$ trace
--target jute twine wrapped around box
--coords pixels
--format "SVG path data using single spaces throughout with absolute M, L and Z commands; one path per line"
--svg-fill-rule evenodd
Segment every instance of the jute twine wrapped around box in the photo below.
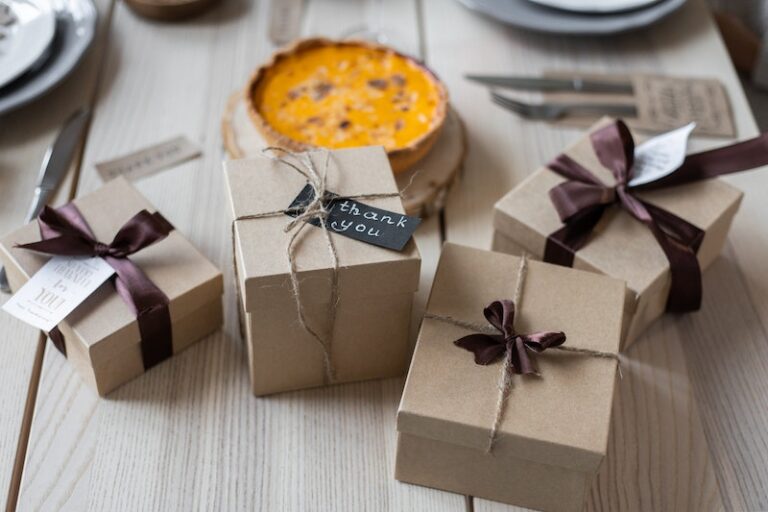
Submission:
M 620 358 L 618 354 L 596 350 L 565 346 L 566 337 L 563 332 L 553 332 L 545 331 L 528 334 L 517 333 L 514 328 L 515 308 L 519 309 L 523 298 L 524 285 L 528 269 L 528 257 L 524 254 L 520 259 L 515 288 L 512 300 L 496 300 L 483 310 L 490 325 L 486 325 L 468 322 L 448 316 L 426 313 L 425 317 L 443 322 L 476 332 L 454 341 L 456 345 L 474 353 L 476 364 L 489 365 L 503 356 L 504 360 L 499 376 L 498 385 L 498 393 L 493 422 L 489 434 L 486 452 L 492 453 L 504 415 L 508 399 L 511 391 L 513 374 L 540 375 L 528 352 L 542 353 L 548 348 L 573 354 L 615 360 L 619 366 Z M 622 369 L 618 366 L 620 375 Z
M 288 158 L 268 156 L 303 176 L 311 187 L 314 195 L 308 203 L 285 209 L 240 216 L 232 221 L 232 238 L 234 247 L 234 228 L 237 221 L 278 217 L 284 215 L 293 215 L 284 228 L 284 233 L 290 233 L 286 250 L 292 293 L 301 327 L 307 332 L 322 350 L 324 370 L 324 384 L 333 384 L 336 380 L 336 374 L 332 358 L 333 335 L 339 300 L 339 256 L 326 222 L 329 214 L 328 206 L 331 200 L 350 199 L 354 200 L 396 197 L 402 197 L 402 192 L 347 195 L 342 197 L 331 194 L 327 189 L 327 175 L 331 157 L 330 150 L 322 150 L 325 155 L 322 168 L 318 171 L 308 152 L 297 153 L 278 147 L 266 147 L 261 152 L 267 156 L 267 152 L 281 153 Z M 325 239 L 332 270 L 330 300 L 328 311 L 329 327 L 326 334 L 311 325 L 301 298 L 295 251 L 295 246 L 300 234 L 309 223 L 316 220 L 319 224 Z M 238 267 L 234 265 L 236 273 Z

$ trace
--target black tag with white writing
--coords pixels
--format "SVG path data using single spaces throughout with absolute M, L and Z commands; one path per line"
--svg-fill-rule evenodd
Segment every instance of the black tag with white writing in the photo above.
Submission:
M 382 247 L 402 251 L 422 219 L 373 207 L 351 199 L 340 197 L 332 193 L 328 193 L 324 204 L 329 213 L 326 222 L 328 230 L 354 239 Z M 288 215 L 296 216 L 314 199 L 314 190 L 308 183 L 290 205 Z M 320 219 L 314 218 L 309 221 L 313 226 L 320 226 Z

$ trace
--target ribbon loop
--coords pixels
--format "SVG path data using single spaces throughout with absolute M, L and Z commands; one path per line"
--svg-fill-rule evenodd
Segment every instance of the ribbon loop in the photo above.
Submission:
M 41 241 L 18 245 L 17 247 L 51 255 L 68 256 L 94 256 L 103 258 L 116 272 L 114 284 L 119 295 L 136 316 L 141 338 L 142 358 L 146 370 L 172 355 L 172 333 L 168 298 L 128 256 L 165 238 L 175 228 L 160 214 L 142 210 L 131 218 L 118 231 L 111 244 L 105 244 L 97 240 L 82 214 L 72 202 L 56 210 L 45 206 L 38 219 L 41 236 Z M 57 327 L 48 334 L 56 347 L 66 356 L 63 337 Z
M 531 334 L 517 334 L 514 329 L 515 303 L 509 300 L 496 300 L 484 309 L 484 314 L 489 323 L 502 334 L 498 335 L 479 333 L 474 333 L 454 341 L 455 345 L 473 353 L 476 364 L 489 365 L 508 353 L 511 358 L 511 367 L 513 372 L 517 374 L 528 374 L 537 373 L 536 367 L 529 355 L 529 351 L 540 353 L 548 348 L 562 345 L 566 339 L 565 334 L 561 332 L 548 332 L 544 331 Z
M 722 148 L 687 156 L 680 167 L 672 173 L 655 181 L 636 187 L 627 186 L 633 175 L 635 145 L 630 131 L 623 121 L 617 120 L 594 131 L 589 137 L 599 162 L 612 173 L 617 185 L 608 188 L 594 174 L 567 155 L 561 153 L 547 167 L 568 180 L 549 190 L 550 198 L 564 226 L 547 237 L 544 256 L 545 261 L 572 267 L 575 253 L 587 243 L 592 232 L 609 205 L 617 204 L 633 217 L 648 227 L 662 249 L 670 265 L 671 285 L 666 307 L 667 311 L 685 312 L 699 309 L 702 295 L 701 272 L 696 254 L 704 236 L 704 231 L 674 214 L 637 198 L 635 191 L 683 184 L 741 171 L 768 164 L 768 133 L 751 140 Z

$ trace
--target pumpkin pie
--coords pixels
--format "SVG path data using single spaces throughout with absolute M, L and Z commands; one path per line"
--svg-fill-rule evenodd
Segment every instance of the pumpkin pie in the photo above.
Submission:
M 447 93 L 439 78 L 422 64 L 385 46 L 359 41 L 337 41 L 315 38 L 300 41 L 289 48 L 274 55 L 272 60 L 254 73 L 245 91 L 245 98 L 250 118 L 268 143 L 295 151 L 302 151 L 316 147 L 335 149 L 378 144 L 385 147 L 394 172 L 404 171 L 426 154 L 435 142 L 446 117 Z

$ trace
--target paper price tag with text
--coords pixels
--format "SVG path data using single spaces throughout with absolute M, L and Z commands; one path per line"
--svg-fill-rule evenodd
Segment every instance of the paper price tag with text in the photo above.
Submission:
M 63 320 L 81 303 L 114 274 L 115 270 L 100 257 L 61 257 L 57 256 L 52 258 L 3 305 L 4 310 L 23 321 L 48 333 Z

